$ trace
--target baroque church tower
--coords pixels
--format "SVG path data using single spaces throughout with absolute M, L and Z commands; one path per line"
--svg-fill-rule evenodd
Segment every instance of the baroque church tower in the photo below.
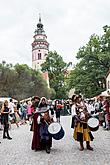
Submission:
M 39 15 L 39 23 L 37 25 L 37 29 L 35 29 L 35 34 L 33 38 L 34 38 L 34 40 L 32 44 L 32 67 L 33 69 L 41 71 L 41 64 L 45 62 L 47 56 L 49 51 L 49 43 L 47 41 L 47 37 L 44 30 L 43 25 L 41 22 L 41 18 Z

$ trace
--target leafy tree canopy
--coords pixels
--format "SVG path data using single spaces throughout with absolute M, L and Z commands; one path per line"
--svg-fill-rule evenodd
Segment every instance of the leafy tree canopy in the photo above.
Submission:
M 30 68 L 25 64 L 17 64 L 14 66 L 11 64 L 5 64 L 7 63 L 3 61 L 0 65 L 0 96 L 3 97 L 11 97 L 15 98 L 19 100 L 27 98 L 33 96 L 33 95 L 46 96 L 47 98 L 50 97 L 50 90 L 49 90 L 45 81 L 42 76 L 39 72 L 34 70 L 31 68 Z M 51 94 L 52 96 L 52 91 Z
M 49 52 L 49 53 L 46 59 L 46 63 L 45 61 L 42 65 L 42 71 L 48 71 L 49 75 L 49 77 L 50 87 L 54 89 L 56 93 L 56 98 L 62 99 L 60 98 L 66 98 L 67 96 L 67 90 L 65 82 L 65 71 L 68 67 L 69 65 L 64 62 L 62 57 L 55 51 L 53 52 Z
M 69 87 L 71 88 L 75 88 L 75 89 L 80 91 L 87 97 L 91 97 L 95 96 L 99 94 L 104 90 L 105 90 L 106 81 L 105 77 L 110 67 L 110 27 L 108 26 L 104 26 L 103 29 L 103 35 L 101 36 L 99 36 L 95 34 L 91 35 L 91 36 L 88 43 L 84 46 L 80 48 L 76 56 L 79 61 L 72 73 L 70 74 L 69 81 Z

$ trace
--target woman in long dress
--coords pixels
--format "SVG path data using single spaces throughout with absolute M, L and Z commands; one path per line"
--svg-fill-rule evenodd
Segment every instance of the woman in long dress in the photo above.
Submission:
M 40 99 L 37 95 L 36 97 L 32 98 L 31 102 L 32 100 L 32 103 L 31 108 L 33 112 L 33 118 L 32 121 L 33 119 L 31 127 L 31 131 L 33 131 L 33 133 L 32 144 L 31 149 L 36 151 L 41 149 L 40 140 L 40 136 L 39 127 L 40 129 L 38 122 L 37 121 L 39 114 L 38 113 L 34 113 L 36 110 L 36 109 L 38 106 Z

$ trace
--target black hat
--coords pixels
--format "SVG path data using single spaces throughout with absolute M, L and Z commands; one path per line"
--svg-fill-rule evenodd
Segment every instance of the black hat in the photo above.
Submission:
M 34 96 L 33 99 L 35 100 L 36 99 L 40 100 L 40 97 L 38 96 Z

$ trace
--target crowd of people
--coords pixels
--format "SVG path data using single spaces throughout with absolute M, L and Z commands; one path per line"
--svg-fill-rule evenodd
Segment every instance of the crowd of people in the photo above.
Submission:
M 84 149 L 84 147 L 83 142 L 86 141 L 86 148 L 90 150 L 94 150 L 93 149 L 90 145 L 90 141 L 93 141 L 94 138 L 91 132 L 91 130 L 98 128 L 97 127 L 98 125 L 103 126 L 104 130 L 110 130 L 110 103 L 109 97 L 99 97 L 95 100 L 84 100 L 81 95 L 73 95 L 72 98 L 72 109 L 71 107 L 72 121 L 71 128 L 74 128 L 74 133 L 73 135 L 74 139 L 80 143 L 80 150 L 83 151 Z M 87 122 L 91 120 L 89 119 L 93 119 L 92 122 L 95 120 L 96 122 L 97 123 L 91 123 Z M 89 124 L 92 124 L 92 129 L 91 128 Z M 98 121 L 100 123 L 97 125 Z M 95 125 L 95 124 L 96 124 L 96 128 Z
M 100 127 L 101 126 L 103 126 L 104 130 L 108 130 L 109 132 L 110 128 L 110 98 L 108 97 L 99 97 L 94 100 L 89 100 L 86 102 L 85 102 L 88 112 L 89 112 L 93 115 L 97 117 L 99 120 Z
M 17 104 L 13 102 L 13 99 L 10 99 L 9 102 L 6 100 L 2 103 L 0 110 L 0 130 L 3 131 L 3 139 L 7 139 L 6 138 L 10 140 L 13 138 L 9 136 L 9 129 L 11 129 L 11 125 L 14 123 L 18 127 L 21 125 L 27 124 L 27 121 L 31 127 L 32 132 L 36 126 L 35 127 L 34 120 L 35 119 L 36 119 L 36 113 L 35 113 L 37 108 L 46 107 L 44 108 L 48 109 L 50 114 L 49 113 L 48 119 L 50 115 L 51 117 L 50 121 L 54 119 L 52 118 L 56 116 L 56 121 L 60 123 L 60 112 L 63 107 L 62 102 L 59 100 L 54 100 L 54 103 L 52 100 L 48 100 L 44 97 L 41 98 L 41 99 L 37 96 L 34 97 L 33 96 L 31 100 L 27 100 L 22 102 L 18 102 Z M 42 121 L 41 123 L 43 124 L 39 124 L 39 126 L 42 125 L 40 128 L 40 133 L 37 137 L 37 139 L 39 135 L 40 136 L 42 140 L 41 140 L 43 145 L 42 146 L 41 148 L 45 148 L 48 153 L 49 151 L 49 147 L 44 146 L 44 140 L 45 142 L 43 135 L 42 136 L 42 131 L 44 127 L 44 123 L 45 123 L 42 118 L 41 120 Z M 37 141 L 33 139 L 36 138 L 36 131 L 33 135 L 32 149 L 36 150 L 40 147 L 36 148 L 36 144 L 35 145 L 34 142 Z M 49 137 L 46 137 L 49 141 L 49 144 L 52 138 L 50 140 Z M 37 114 L 40 118 L 41 117 L 41 113 L 40 115 Z M 40 144 L 37 144 L 38 145 L 42 144 L 41 143 L 40 141 Z M 40 119 L 39 117 L 39 121 L 40 123 Z M 45 115 L 46 116 L 48 113 Z
M 5 100 L 1 107 L 0 112 L 0 128 L 2 132 L 3 130 L 3 139 L 7 139 L 12 140 L 12 136 L 11 138 L 9 134 L 9 129 L 11 129 L 11 123 L 15 123 L 18 128 L 21 125 L 27 124 L 27 122 L 29 123 L 30 127 L 30 131 L 34 132 L 33 133 L 33 136 L 31 149 L 35 151 L 42 150 L 46 150 L 47 153 L 51 153 L 50 152 L 52 145 L 52 137 L 49 132 L 48 129 L 49 125 L 54 122 L 60 123 L 60 119 L 62 108 L 63 110 L 65 106 L 67 113 L 72 116 L 72 120 L 71 127 L 72 128 L 74 129 L 73 138 L 80 143 L 80 150 L 82 151 L 84 150 L 84 146 L 83 142 L 86 141 L 86 148 L 89 150 L 93 150 L 93 149 L 90 144 L 90 143 L 94 138 L 90 129 L 87 122 L 90 117 L 94 117 L 98 119 L 100 127 L 101 126 L 103 126 L 104 130 L 110 130 L 110 102 L 109 98 L 105 97 L 100 97 L 95 100 L 89 99 L 83 99 L 81 95 L 76 95 L 74 94 L 71 99 L 63 101 L 59 100 L 48 100 L 44 97 L 40 98 L 37 96 L 32 97 L 31 100 L 25 100 L 22 102 L 18 102 L 16 105 L 13 101 L 13 99 L 10 99 L 10 101 Z

